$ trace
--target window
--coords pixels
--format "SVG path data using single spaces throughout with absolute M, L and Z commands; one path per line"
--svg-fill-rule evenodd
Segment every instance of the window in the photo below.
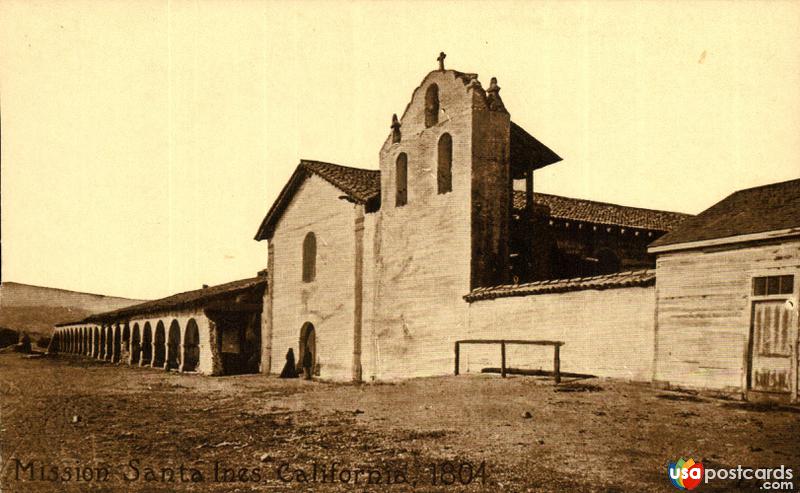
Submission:
M 435 84 L 431 84 L 426 91 L 425 100 L 425 124 L 426 128 L 438 124 L 439 102 L 438 86 Z
M 438 145 L 438 166 L 437 179 L 438 187 L 437 189 L 439 194 L 443 194 L 452 191 L 452 139 L 450 135 L 446 133 L 440 137 Z
M 302 282 L 310 282 L 314 281 L 316 272 L 316 239 L 313 232 L 309 232 L 305 237 L 303 245 Z
M 407 204 L 407 157 L 405 153 L 401 153 L 398 157 L 396 163 L 396 206 L 399 207 Z
M 792 275 L 783 275 L 781 276 L 771 276 L 753 277 L 753 295 L 755 296 L 793 294 L 794 276 Z

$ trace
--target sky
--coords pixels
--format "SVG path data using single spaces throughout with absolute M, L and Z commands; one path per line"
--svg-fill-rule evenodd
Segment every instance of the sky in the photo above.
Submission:
M 267 244 L 253 240 L 259 223 L 302 157 L 374 169 L 394 112 L 401 114 L 414 90 L 445 50 L 447 68 L 478 73 L 485 87 L 494 75 L 511 118 L 565 159 L 536 173 L 536 191 L 642 207 L 698 213 L 735 190 L 800 177 L 800 3 L 793 2 L 375 2 L 136 1 L 70 2 L 0 0 L 0 117 L 2 125 L 2 280 L 144 299 L 251 276 L 266 267 Z

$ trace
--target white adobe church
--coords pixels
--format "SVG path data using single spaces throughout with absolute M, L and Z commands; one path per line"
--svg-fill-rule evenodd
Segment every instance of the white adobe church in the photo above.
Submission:
M 682 214 L 625 207 L 533 193 L 533 171 L 562 159 L 510 120 L 495 79 L 485 89 L 476 75 L 445 69 L 441 54 L 439 69 L 429 73 L 415 90 L 401 119 L 393 118 L 392 129 L 380 149 L 380 171 L 303 160 L 263 220 L 255 239 L 268 241 L 268 279 L 262 319 L 262 371 L 280 372 L 288 347 L 298 356 L 311 347 L 317 376 L 339 380 L 369 381 L 453 373 L 454 341 L 471 338 L 563 339 L 565 368 L 648 380 L 652 356 L 652 335 L 620 345 L 620 336 L 652 325 L 653 301 L 640 286 L 653 286 L 654 274 L 641 268 L 654 266 L 645 245 L 688 217 Z M 598 300 L 580 293 L 551 305 L 549 300 L 512 298 L 512 303 L 542 311 L 540 315 L 514 313 L 482 299 L 481 290 L 494 286 L 552 279 L 554 256 L 562 255 L 562 264 L 571 265 L 563 251 L 594 243 L 606 243 L 599 256 L 612 256 L 608 266 L 590 274 L 606 273 L 605 286 L 627 287 L 610 295 L 618 309 L 608 312 L 609 294 Z M 516 367 L 553 363 L 549 348 L 519 348 L 508 357 Z M 498 367 L 497 346 L 466 351 L 462 359 L 465 371 L 489 362 Z M 579 331 L 593 331 L 593 337 L 579 341 L 563 332 L 574 326 Z M 552 229 L 571 227 L 575 235 L 554 234 Z M 553 292 L 574 290 L 576 286 L 550 286 Z M 618 273 L 624 266 L 640 268 L 635 272 Z M 613 340 L 602 342 L 606 325 Z M 632 359 L 630 349 L 642 349 Z

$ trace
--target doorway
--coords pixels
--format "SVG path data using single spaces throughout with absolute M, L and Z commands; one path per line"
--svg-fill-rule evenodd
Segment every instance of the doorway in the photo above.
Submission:
M 795 311 L 787 308 L 787 298 L 752 301 L 752 307 L 747 384 L 748 390 L 760 393 L 772 394 L 776 397 L 788 396 L 793 393 L 792 369 L 793 361 L 792 343 L 794 336 L 792 328 L 796 326 Z
M 312 375 L 319 376 L 319 371 L 317 361 L 316 341 L 315 328 L 310 322 L 306 322 L 301 329 L 299 343 L 299 350 L 298 354 L 299 358 L 297 364 L 301 373 L 302 371 L 307 352 L 310 358 Z
M 260 313 L 256 312 L 229 310 L 206 311 L 206 315 L 214 322 L 216 329 L 216 341 L 217 351 L 220 356 L 221 364 L 221 374 L 229 375 L 255 373 L 259 372 L 261 348 L 260 321 Z

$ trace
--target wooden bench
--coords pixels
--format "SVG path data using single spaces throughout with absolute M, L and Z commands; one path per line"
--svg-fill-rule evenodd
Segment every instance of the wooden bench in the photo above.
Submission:
M 499 344 L 501 349 L 501 377 L 505 378 L 507 373 L 506 362 L 506 346 L 510 344 L 521 345 L 553 346 L 554 350 L 554 379 L 556 384 L 561 383 L 560 360 L 560 347 L 566 344 L 562 341 L 538 340 L 516 340 L 494 339 L 468 339 L 455 341 L 455 375 L 459 375 L 460 357 L 460 344 Z

